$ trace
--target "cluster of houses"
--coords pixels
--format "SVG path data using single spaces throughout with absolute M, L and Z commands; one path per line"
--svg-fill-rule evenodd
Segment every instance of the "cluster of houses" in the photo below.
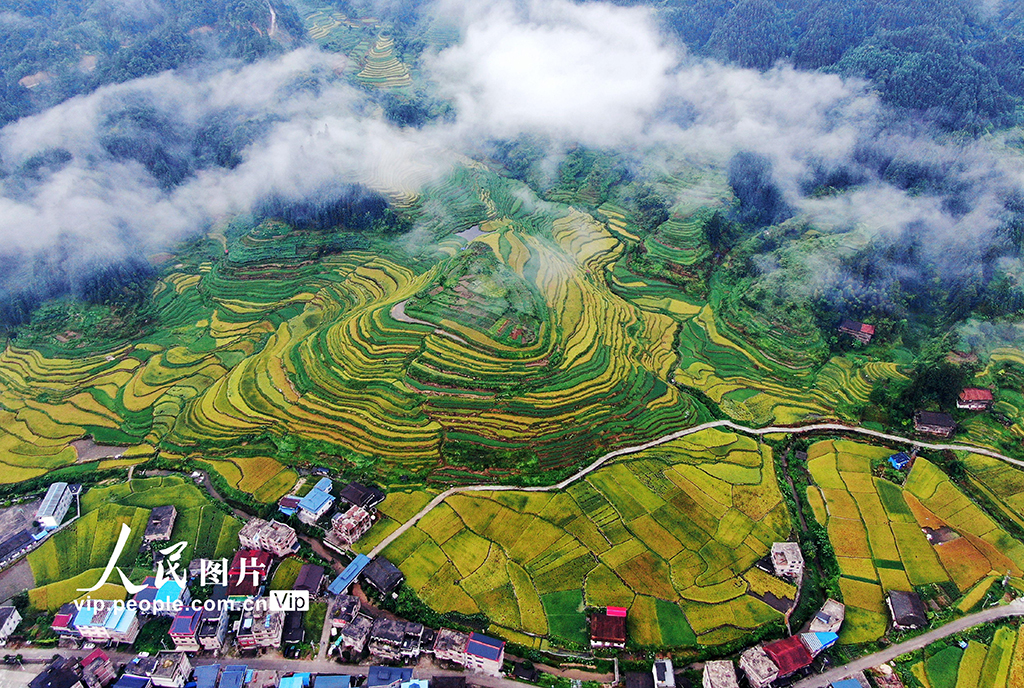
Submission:
M 143 654 L 128 661 L 120 672 L 105 652 L 97 649 L 79 660 L 58 654 L 27 684 L 31 688 L 351 688 L 360 677 L 342 675 L 250 669 L 246 664 L 206 664 L 194 666 L 184 652 L 163 651 L 151 656 Z M 362 688 L 466 688 L 466 678 L 461 676 L 413 679 L 413 669 L 382 666 L 371 666 Z
M 324 539 L 325 545 L 339 552 L 345 551 L 368 531 L 377 518 L 376 508 L 385 498 L 385 493 L 374 487 L 351 482 L 340 490 L 339 499 L 341 505 L 330 518 L 330 526 Z M 283 497 L 278 503 L 279 510 L 286 515 L 294 515 L 303 523 L 315 525 L 329 512 L 336 502 L 332 492 L 333 484 L 329 478 L 323 476 L 308 493 L 301 497 L 290 495 Z

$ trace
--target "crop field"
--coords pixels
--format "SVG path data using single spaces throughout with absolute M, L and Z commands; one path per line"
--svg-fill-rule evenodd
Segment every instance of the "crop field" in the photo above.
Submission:
M 266 503 L 275 502 L 283 496 L 295 485 L 298 476 L 293 470 L 285 467 L 276 460 L 269 457 L 236 457 L 229 459 L 209 459 L 201 461 L 220 474 L 233 487 L 253 495 L 257 500 Z
M 825 508 L 815 507 L 815 512 L 828 511 L 827 528 L 843 575 L 840 584 L 846 604 L 857 609 L 862 621 L 870 619 L 867 623 L 845 624 L 841 637 L 844 643 L 862 642 L 879 637 L 884 632 L 887 620 L 884 597 L 887 590 L 912 590 L 914 586 L 949 581 L 951 578 L 917 523 L 900 486 L 871 476 L 871 461 L 891 455 L 894 450 L 851 441 L 837 440 L 814 443 L 808 450 L 808 468 L 825 501 Z
M 678 647 L 726 642 L 739 629 L 750 629 L 783 617 L 758 598 L 767 594 L 793 599 L 795 588 L 752 567 L 774 542 L 789 536 L 790 518 L 776 484 L 770 450 L 748 438 L 715 431 L 707 431 L 600 468 L 562 493 L 503 492 L 453 495 L 385 549 L 383 554 L 400 566 L 420 597 L 438 611 L 484 612 L 492 620 L 494 633 L 517 632 L 576 642 L 584 640 L 584 606 L 629 606 L 631 638 L 644 645 Z M 419 505 L 409 502 L 407 512 Z
M 936 546 L 935 550 L 953 580 L 963 592 L 987 575 L 1008 573 L 1019 578 L 1024 570 L 1024 545 L 1013 538 L 957 488 L 940 469 L 926 460 L 918 459 L 907 481 L 908 504 L 921 524 L 931 527 L 949 526 L 961 537 Z
M 1024 673 L 1020 662 L 1022 647 L 1020 630 L 1004 625 L 997 629 L 989 645 L 972 639 L 964 650 L 954 645 L 925 647 L 922 659 L 910 665 L 909 670 L 921 683 L 932 688 L 1020 688 Z
M 82 517 L 71 526 L 57 533 L 27 556 L 37 588 L 47 586 L 46 605 L 50 604 L 64 592 L 74 591 L 65 584 L 70 579 L 80 580 L 85 573 L 92 572 L 92 579 L 85 587 L 95 583 L 112 554 L 123 523 L 131 528 L 131 535 L 116 564 L 127 572 L 133 567 L 152 507 L 173 504 L 178 510 L 170 543 L 188 541 L 188 546 L 181 552 L 185 565 L 194 557 L 216 558 L 229 557 L 237 547 L 237 534 L 241 528 L 241 522 L 219 510 L 193 485 L 176 476 L 134 480 L 129 483 L 91 489 L 82 498 Z M 59 604 L 71 600 L 73 596 L 64 598 Z
M 394 39 L 390 36 L 381 33 L 377 38 L 373 46 L 365 56 L 362 69 L 355 77 L 362 82 L 383 88 L 399 88 L 408 86 L 412 84 L 408 67 L 399 60 L 394 54 Z

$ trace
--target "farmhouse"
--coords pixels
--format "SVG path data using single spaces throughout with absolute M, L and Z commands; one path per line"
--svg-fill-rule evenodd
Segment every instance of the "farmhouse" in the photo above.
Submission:
M 387 660 L 396 661 L 417 658 L 420 653 L 420 642 L 425 628 L 420 624 L 379 617 L 373 623 L 370 633 L 369 648 L 372 655 Z
M 129 676 L 149 679 L 153 685 L 163 688 L 183 688 L 192 671 L 192 667 L 188 657 L 184 652 L 165 652 L 158 652 L 155 656 L 137 656 L 126 665 L 123 676 Z
M 792 636 L 763 645 L 763 651 L 778 668 L 778 678 L 784 678 L 810 665 L 813 660 L 811 653 L 798 636 Z
M 470 635 L 466 648 L 466 668 L 475 671 L 499 677 L 504 658 L 505 642 L 473 631 Z
M 337 597 L 331 610 L 330 623 L 333 628 L 342 628 L 346 625 L 354 620 L 360 611 L 361 605 L 360 600 L 356 597 L 351 595 L 343 594 Z
M 373 518 L 370 512 L 359 506 L 351 506 L 344 512 L 335 513 L 331 520 L 331 528 L 326 544 L 333 544 L 336 549 L 338 545 L 350 545 L 354 543 L 368 531 L 373 523 Z
M 624 648 L 626 643 L 627 609 L 620 607 L 607 607 L 605 611 L 593 613 L 590 617 L 590 624 L 591 646 L 595 648 L 605 648 L 609 647 Z
M 917 411 L 914 416 L 914 427 L 917 432 L 939 436 L 948 438 L 952 436 L 956 427 L 956 423 L 950 415 L 945 413 L 922 411 Z
M 328 592 L 333 595 L 339 595 L 345 592 L 358 576 L 366 567 L 370 563 L 370 559 L 364 554 L 358 554 L 353 560 L 332 582 L 328 587 Z
M 265 551 L 277 557 L 284 557 L 296 553 L 300 548 L 295 530 L 287 525 L 274 521 L 267 521 L 256 518 L 247 522 L 239 533 L 239 543 L 242 548 Z
M 958 396 L 957 404 L 957 408 L 966 410 L 977 411 L 983 411 L 989 409 L 993 404 L 994 399 L 991 390 L 980 388 L 964 388 Z
M 366 582 L 382 594 L 390 594 L 403 582 L 404 576 L 396 566 L 384 557 L 378 556 L 369 562 L 362 570 L 362 574 Z
M 0 541 L 0 566 L 17 558 L 31 549 L 36 540 L 28 530 L 23 529 Z
M 123 603 L 107 600 L 97 600 L 78 610 L 73 623 L 82 638 L 88 641 L 102 643 L 109 641 L 117 643 L 134 643 L 140 628 L 140 623 L 135 609 L 126 607 Z
M 739 688 L 737 676 L 732 660 L 713 660 L 705 663 L 703 671 L 703 688 Z
M 181 651 L 198 651 L 201 647 L 197 638 L 202 614 L 202 610 L 193 609 L 187 606 L 179 612 L 174 619 L 169 630 L 169 635 L 174 643 L 175 649 Z
M 12 606 L 4 606 L 0 608 L 0 643 L 6 642 L 21 621 L 22 617 L 16 608 Z
M 321 478 L 310 492 L 301 498 L 297 506 L 297 513 L 299 520 L 306 524 L 313 525 L 330 510 L 334 502 L 334 498 L 330 493 L 333 484 L 329 478 Z
M 66 603 L 56 612 L 51 628 L 57 635 L 61 637 L 75 638 L 80 637 L 80 634 L 74 626 L 74 620 L 78 610 L 73 603 Z
M 361 654 L 365 650 L 373 625 L 373 620 L 365 615 L 358 614 L 341 628 L 341 645 L 342 649 Z
M 838 640 L 838 634 L 831 632 L 819 632 L 815 633 L 804 633 L 799 635 L 800 640 L 810 653 L 812 657 L 815 657 L 823 651 L 834 645 Z
M 746 675 L 751 688 L 765 688 L 779 676 L 778 666 L 768 656 L 762 646 L 756 646 L 743 652 L 740 657 L 739 665 Z
M 73 494 L 68 484 L 64 482 L 57 482 L 50 485 L 37 511 L 35 520 L 44 528 L 52 529 L 58 527 L 63 520 L 72 502 Z
M 908 454 L 902 452 L 889 456 L 888 463 L 896 470 L 904 470 L 911 464 L 912 460 Z
M 113 682 L 117 678 L 117 673 L 112 662 L 107 654 L 102 649 L 97 648 L 81 660 L 82 678 L 87 688 L 101 688 Z
M 798 543 L 792 542 L 777 542 L 772 545 L 771 552 L 771 559 L 776 576 L 794 579 L 798 581 L 801 580 L 804 567 L 804 560 Z
M 294 590 L 309 592 L 311 596 L 315 596 L 319 593 L 324 577 L 324 568 L 320 566 L 306 563 L 301 567 L 293 587 Z
M 811 633 L 829 632 L 837 634 L 841 627 L 845 617 L 845 605 L 833 599 L 829 598 L 825 602 L 822 607 L 811 620 L 808 629 Z
M 386 686 L 398 686 L 402 683 L 411 679 L 413 672 L 413 668 L 400 668 L 381 666 L 371 666 L 368 671 L 368 675 L 363 688 L 382 688 Z
M 655 688 L 675 688 L 675 683 L 674 668 L 670 658 L 656 659 L 652 667 L 652 674 L 655 684 Z
M 261 647 L 268 648 L 276 648 L 280 646 L 282 637 L 284 621 L 284 612 L 278 611 L 270 611 L 265 599 L 259 599 L 248 609 L 243 609 L 236 636 L 236 642 L 241 649 L 248 649 Z
M 134 600 L 140 613 L 147 615 L 167 616 L 173 618 L 176 614 L 178 604 L 188 605 L 191 600 L 191 596 L 187 587 L 172 579 L 165 581 L 158 589 L 155 577 L 149 576 L 144 579 L 143 583 L 146 587 L 136 593 Z
M 52 659 L 38 675 L 28 682 L 29 688 L 84 688 L 78 673 L 75 659 L 69 659 L 57 654 Z
M 261 584 L 266 580 L 271 562 L 271 554 L 265 551 L 254 549 L 241 549 L 234 554 L 229 569 L 229 585 L 239 578 L 250 579 Z
M 293 495 L 288 495 L 281 498 L 278 503 L 278 508 L 280 512 L 287 516 L 294 515 L 297 511 L 301 498 Z
M 887 597 L 887 603 L 893 623 L 893 628 L 898 630 L 922 628 L 927 625 L 927 617 L 924 605 L 917 593 L 900 591 L 889 591 Z
M 169 541 L 177 515 L 176 508 L 172 505 L 166 505 L 153 508 L 150 513 L 149 519 L 144 534 L 143 539 L 144 543 L 149 543 L 161 541 Z
M 841 333 L 846 334 L 865 344 L 869 344 L 875 332 L 874 326 L 847 319 L 843 319 L 838 328 Z
M 464 666 L 466 662 L 466 649 L 469 639 L 468 634 L 453 630 L 443 628 L 438 631 L 433 647 L 433 654 L 437 660 L 445 661 Z
M 285 613 L 282 635 L 282 641 L 285 643 L 302 643 L 305 634 L 302 622 L 303 612 L 297 611 L 290 611 Z
M 218 609 L 202 609 L 197 636 L 197 640 L 203 650 L 211 650 L 216 651 L 221 649 L 225 641 L 228 623 L 228 611 L 225 606 Z
M 340 499 L 350 505 L 367 510 L 373 509 L 385 499 L 385 493 L 374 487 L 369 487 L 355 482 L 351 482 L 342 489 L 340 493 Z

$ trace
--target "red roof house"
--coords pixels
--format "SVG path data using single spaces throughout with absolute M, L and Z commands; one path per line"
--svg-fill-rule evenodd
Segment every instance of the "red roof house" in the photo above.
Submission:
M 597 648 L 613 647 L 618 648 L 624 648 L 627 636 L 627 620 L 624 608 L 608 607 L 606 611 L 592 614 L 589 620 L 592 647 Z
M 811 665 L 813 658 L 807 648 L 798 636 L 792 636 L 764 645 L 763 650 L 768 656 L 779 668 L 779 678 L 790 675 L 798 670 Z
M 850 320 L 851 319 L 844 319 L 839 326 L 839 331 L 851 336 L 865 344 L 869 343 L 875 332 L 875 327 L 871 325 Z
M 986 410 L 992 406 L 994 400 L 992 390 L 981 388 L 965 388 L 960 394 L 957 401 L 957 407 L 961 409 L 972 410 Z

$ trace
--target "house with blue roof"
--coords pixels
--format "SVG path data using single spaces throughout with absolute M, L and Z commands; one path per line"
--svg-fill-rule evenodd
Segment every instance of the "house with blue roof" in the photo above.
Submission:
M 838 640 L 838 634 L 831 632 L 813 632 L 801 634 L 800 639 L 807 648 L 813 658 L 823 651 L 834 645 Z
M 242 688 L 245 681 L 248 668 L 246 665 L 229 665 L 224 668 L 221 676 L 218 688 Z
M 324 478 L 319 481 L 315 487 L 300 500 L 297 506 L 297 515 L 300 521 L 312 525 L 329 512 L 334 503 L 334 498 L 330 493 L 330 479 Z M 326 481 L 328 490 L 324 490 L 319 487 Z
M 351 684 L 351 678 L 347 675 L 318 675 L 314 679 L 313 688 L 350 688 Z
M 911 464 L 911 458 L 907 453 L 902 452 L 889 456 L 888 461 L 892 467 L 897 470 L 904 470 Z
M 302 678 L 294 675 L 287 677 L 281 678 L 278 685 L 278 688 L 304 688 Z
M 218 678 L 220 670 L 220 664 L 218 664 L 196 666 L 193 671 L 193 677 L 197 688 L 216 688 Z
M 345 592 L 370 562 L 370 558 L 363 554 L 358 554 L 355 558 L 334 580 L 328 587 L 328 592 L 333 595 L 339 595 Z
M 504 659 L 505 642 L 473 631 L 470 635 L 466 650 L 466 667 L 471 670 L 477 671 L 499 677 Z
M 85 640 L 98 643 L 112 641 L 116 643 L 134 643 L 141 626 L 136 610 L 125 606 L 122 601 L 102 600 L 95 600 L 88 606 L 83 606 L 75 615 L 74 626 Z
M 413 669 L 408 667 L 393 667 L 376 665 L 369 668 L 366 682 L 363 688 L 383 688 L 389 686 L 399 687 L 402 683 L 411 679 L 413 673 Z
M 165 581 L 158 588 L 155 577 L 149 576 L 142 582 L 146 587 L 135 595 L 134 600 L 139 611 L 144 615 L 175 617 L 180 608 L 188 605 L 191 600 L 191 595 L 187 587 L 171 578 Z

